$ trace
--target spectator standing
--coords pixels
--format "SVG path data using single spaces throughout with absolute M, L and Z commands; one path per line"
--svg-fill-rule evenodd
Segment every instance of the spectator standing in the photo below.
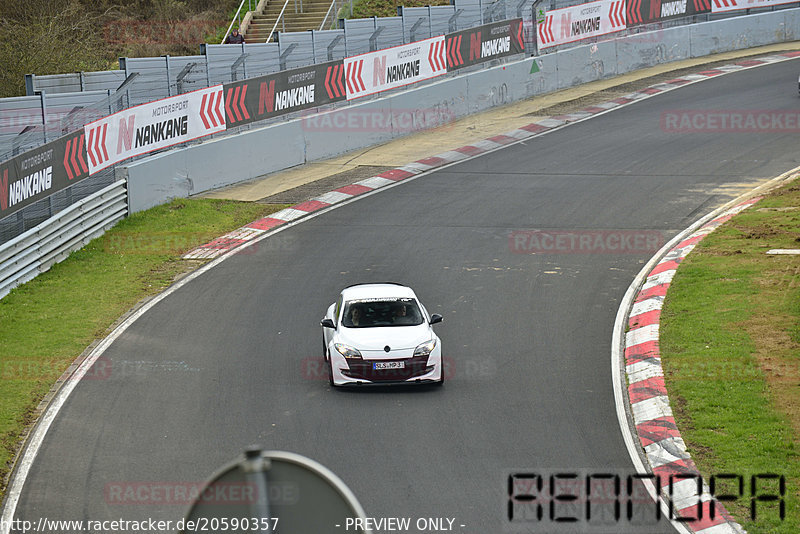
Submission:
M 241 44 L 246 42 L 243 35 L 239 34 L 239 30 L 235 27 L 230 34 L 224 39 L 224 44 Z

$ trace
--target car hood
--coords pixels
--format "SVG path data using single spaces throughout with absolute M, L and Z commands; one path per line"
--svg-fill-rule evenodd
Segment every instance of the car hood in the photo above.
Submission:
M 409 349 L 414 349 L 420 344 L 430 340 L 435 336 L 427 322 L 420 325 L 412 326 L 371 327 L 365 328 L 340 328 L 336 341 L 364 351 L 374 350 L 381 351 L 388 345 L 392 350 Z

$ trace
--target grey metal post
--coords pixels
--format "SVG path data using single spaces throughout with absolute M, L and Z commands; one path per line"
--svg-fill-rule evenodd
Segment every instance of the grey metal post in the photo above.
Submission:
M 384 29 L 385 27 L 381 26 L 377 27 L 370 37 L 369 39 L 370 51 L 377 51 L 377 39 L 380 34 Z
M 327 55 L 328 61 L 333 61 L 333 50 L 340 40 L 344 39 L 344 34 L 340 34 L 335 37 L 327 47 Z
M 163 57 L 165 57 L 166 73 L 167 86 L 168 96 L 172 96 L 171 87 L 171 82 L 170 84 L 171 79 L 170 72 L 170 57 L 171 56 L 167 55 Z
M 201 55 L 204 55 L 206 73 L 207 83 L 207 87 L 211 87 L 210 73 L 208 55 L 208 50 L 206 44 L 201 44 Z
M 484 23 L 483 12 L 483 2 L 482 0 L 478 0 L 480 17 L 481 23 L 482 24 Z
M 409 35 L 410 41 L 408 42 L 412 42 L 416 41 L 416 31 L 420 25 L 424 22 L 424 18 L 419 18 L 411 28 L 409 31 Z
M 311 32 L 311 64 L 316 66 L 317 62 L 317 45 L 314 39 L 314 30 L 307 30 Z
M 243 63 L 247 55 L 248 54 L 241 54 L 234 62 L 231 67 L 231 81 L 233 82 L 237 81 L 236 71 L 241 63 Z
M 287 47 L 286 51 L 281 53 L 279 57 L 280 70 L 286 70 L 286 59 L 297 46 L 297 43 L 292 43 Z
M 26 96 L 32 96 L 35 94 L 34 85 L 34 74 L 25 74 L 25 78 Z
M 463 9 L 456 9 L 453 14 L 448 20 L 448 24 L 449 32 L 453 32 L 457 31 L 458 27 L 457 19 L 463 11 Z
M 83 71 L 79 71 L 79 78 L 80 90 L 81 92 L 85 91 L 85 76 Z
M 539 56 L 538 43 L 538 20 L 537 11 L 538 7 L 542 4 L 544 0 L 534 0 L 531 6 L 532 13 L 532 17 L 533 41 L 533 45 L 532 56 Z
M 180 73 L 176 76 L 176 84 L 177 94 L 183 94 L 183 83 L 184 78 L 188 75 L 196 64 L 195 62 L 191 62 L 184 66 Z
M 41 111 L 42 115 L 43 133 L 43 139 L 46 144 L 47 142 L 47 113 L 46 96 L 44 92 L 40 92 Z
M 406 23 L 405 17 L 403 13 L 403 6 L 398 6 L 397 9 L 398 16 L 402 17 L 401 18 L 401 33 L 403 38 L 403 42 L 407 44 L 406 37 L 406 26 L 405 21 Z

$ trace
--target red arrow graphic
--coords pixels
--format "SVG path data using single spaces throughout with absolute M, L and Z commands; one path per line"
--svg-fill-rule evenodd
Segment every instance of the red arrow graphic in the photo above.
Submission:
M 106 137 L 107 133 L 108 123 L 104 123 L 102 127 L 102 140 L 101 144 L 104 158 L 104 161 L 108 161 L 110 159 L 106 148 Z
M 338 93 L 340 97 L 346 97 L 346 92 L 344 86 L 344 64 L 340 64 L 336 66 L 336 70 L 334 76 L 334 80 L 335 82 L 334 87 L 338 87 L 339 91 Z
M 355 63 L 351 62 L 346 65 L 346 70 L 345 79 L 347 87 L 348 92 L 352 94 L 356 92 L 353 86 L 352 75 L 354 68 Z
M 76 157 L 78 153 L 78 139 L 73 137 L 72 142 L 72 148 L 70 158 L 69 160 L 71 164 L 74 171 L 74 175 L 77 176 L 81 174 L 79 166 Z
M 440 40 L 438 48 L 438 54 L 439 66 L 440 70 L 446 70 L 446 61 L 445 44 L 445 40 Z
M 225 114 L 224 116 L 222 101 L 223 103 L 223 89 L 220 89 L 217 93 L 216 105 L 214 106 L 214 110 L 218 120 L 220 126 L 225 125 Z
M 78 151 L 78 159 L 80 164 L 80 168 L 83 173 L 88 173 L 89 169 L 87 165 L 83 155 L 84 151 L 84 144 L 85 134 L 81 133 L 79 138 L 77 142 L 79 146 Z
M 326 74 L 324 82 L 324 86 L 328 95 L 328 98 L 334 98 L 333 92 L 330 85 L 330 79 L 332 71 L 335 67 L 329 66 L 326 70 Z
M 456 43 L 454 51 L 457 56 L 459 66 L 464 64 L 463 56 L 462 58 L 461 51 L 461 47 L 463 35 L 459 35 L 457 39 L 457 43 Z
M 242 121 L 243 119 L 240 113 L 239 108 L 239 103 L 240 99 L 239 97 L 242 86 L 237 86 L 233 98 L 233 109 L 236 117 L 236 121 Z M 213 116 L 212 119 L 213 121 Z
M 244 102 L 246 93 L 248 88 L 248 84 L 244 84 L 242 92 L 239 101 L 239 106 L 245 119 L 246 120 L 250 119 L 250 115 L 247 110 Z M 224 124 L 221 120 L 220 125 Z M 220 97 L 221 99 L 221 94 Z
M 517 39 L 520 49 L 524 49 L 523 36 L 523 26 L 521 20 L 518 24 L 517 29 Z
M 366 88 L 362 77 L 362 74 L 364 61 L 363 59 L 358 62 L 357 80 L 360 84 L 360 90 L 365 92 Z
M 89 156 L 92 166 L 97 166 L 97 162 L 94 154 L 92 148 L 92 144 L 94 137 L 95 130 L 90 128 L 87 146 L 87 152 Z
M 68 176 L 68 179 L 71 180 L 75 177 L 74 176 L 69 164 L 69 158 L 71 145 L 73 140 L 67 140 L 63 163 Z
M 211 127 L 205 115 L 204 111 L 206 107 L 209 94 L 207 93 L 202 96 L 200 111 L 200 117 L 206 129 L 210 129 Z M 226 108 L 231 114 L 227 105 L 230 99 L 230 92 L 229 90 L 228 100 L 226 103 Z
M 554 18 L 556 18 L 554 16 L 550 16 L 548 21 L 547 28 L 548 35 L 550 42 L 554 42 L 556 40 L 555 39 L 552 28 Z
M 449 66 L 453 66 L 453 59 L 451 54 L 452 50 L 452 46 L 454 38 L 449 36 L 446 40 L 447 47 L 446 51 L 447 57 L 447 62 Z

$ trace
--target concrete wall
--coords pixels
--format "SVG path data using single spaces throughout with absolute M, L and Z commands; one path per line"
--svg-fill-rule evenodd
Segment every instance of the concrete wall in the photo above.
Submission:
M 131 213 L 146 209 L 174 198 L 199 193 L 305 163 L 381 143 L 473 113 L 518 100 L 672 61 L 793 40 L 800 35 L 800 9 L 792 9 L 647 32 L 556 52 L 462 75 L 438 80 L 430 84 L 311 116 L 296 119 L 170 151 L 131 163 L 121 170 L 127 178 Z

